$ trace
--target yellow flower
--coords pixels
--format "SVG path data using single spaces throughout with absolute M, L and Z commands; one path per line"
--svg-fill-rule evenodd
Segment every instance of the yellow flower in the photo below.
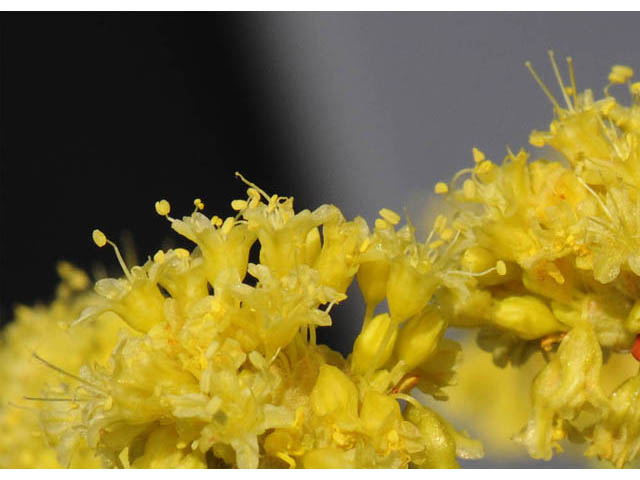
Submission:
M 83 310 L 73 329 L 89 328 L 110 311 L 133 329 L 122 332 L 108 359 L 73 369 L 65 383 L 45 388 L 41 419 L 48 441 L 57 446 L 59 459 L 67 461 L 82 444 L 98 455 L 104 467 L 178 468 L 214 466 L 254 467 L 378 467 L 441 466 L 427 450 L 439 447 L 440 437 L 448 439 L 447 461 L 442 466 L 455 464 L 450 455 L 478 456 L 480 450 L 467 451 L 468 440 L 448 427 L 445 435 L 404 414 L 399 403 L 406 400 L 423 409 L 410 392 L 414 385 L 442 399 L 442 388 L 450 383 L 459 346 L 441 337 L 447 324 L 428 304 L 455 252 L 454 234 L 439 224 L 437 242 L 417 243 L 411 224 L 396 230 L 400 215 L 384 208 L 373 234 L 361 217 L 348 222 L 336 206 L 324 205 L 313 211 L 294 212 L 292 198 L 270 196 L 243 178 L 248 185 L 247 198 L 232 201 L 238 217 L 208 217 L 201 213 L 205 204 L 196 198 L 194 213 L 180 220 L 169 217 L 170 205 L 165 199 L 155 203 L 156 212 L 169 220 L 173 229 L 198 245 L 192 252 L 182 249 L 159 251 L 142 266 L 127 267 L 118 249 L 100 230 L 93 231 L 97 246 L 112 245 L 126 278 L 99 280 L 93 304 Z M 316 328 L 331 326 L 331 309 L 346 298 L 346 291 L 363 263 L 373 267 L 358 280 L 370 293 L 362 330 L 349 359 L 316 342 Z M 371 317 L 371 308 L 387 297 L 391 312 Z M 260 264 L 249 263 L 249 252 L 258 241 Z M 374 278 L 380 270 L 390 281 Z
M 549 52 L 564 104 L 557 100 L 528 62 L 527 66 L 553 105 L 555 115 L 547 131 L 533 131 L 529 141 L 536 147 L 551 146 L 566 162 L 538 158 L 532 161 L 523 149 L 515 155 L 509 148 L 503 164 L 494 164 L 479 150 L 473 149 L 474 166 L 460 171 L 446 187 L 438 189 L 455 206 L 451 216 L 459 226 L 465 251 L 459 258 L 459 272 L 449 269 L 449 275 L 457 273 L 466 284 L 448 285 L 436 292 L 435 301 L 450 325 L 479 327 L 478 344 L 492 353 L 496 365 L 521 366 L 534 352 L 540 352 L 549 360 L 533 384 L 533 403 L 530 421 L 519 437 L 533 457 L 549 459 L 563 437 L 592 444 L 586 451 L 611 460 L 619 467 L 635 458 L 635 432 L 622 432 L 619 418 L 634 418 L 633 409 L 626 403 L 632 394 L 607 397 L 601 389 L 603 359 L 614 353 L 630 352 L 638 333 L 636 303 L 640 297 L 640 218 L 638 190 L 640 183 L 640 100 L 629 81 L 634 72 L 628 66 L 614 66 L 609 77 L 610 84 L 628 84 L 632 99 L 630 107 L 619 104 L 605 89 L 605 98 L 596 101 L 591 90 L 577 92 L 572 63 L 568 58 L 570 85 L 566 87 L 552 52 Z M 619 441 L 618 436 L 626 434 L 629 441 Z
M 58 286 L 56 299 L 49 305 L 40 305 L 33 307 L 19 306 L 15 312 L 15 319 L 3 330 L 0 346 L 0 433 L 0 468 L 55 468 L 71 466 L 75 468 L 98 468 L 101 462 L 88 447 L 86 441 L 78 442 L 68 456 L 58 461 L 55 450 L 48 445 L 46 436 L 41 433 L 38 416 L 38 407 L 47 403 L 40 395 L 46 384 L 61 380 L 67 382 L 73 379 L 61 372 L 74 372 L 83 364 L 106 359 L 117 340 L 117 331 L 126 326 L 116 318 L 105 315 L 97 317 L 94 323 L 86 324 L 70 329 L 69 325 L 86 306 L 96 301 L 97 296 L 87 290 L 89 279 L 84 272 L 65 262 L 58 264 L 58 272 L 63 281 Z M 67 390 L 60 396 L 67 398 L 85 395 L 81 390 Z M 52 370 L 51 365 L 55 365 L 59 371 Z

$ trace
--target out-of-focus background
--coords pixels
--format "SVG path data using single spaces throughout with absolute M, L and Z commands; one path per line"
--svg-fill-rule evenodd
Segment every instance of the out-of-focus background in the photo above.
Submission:
M 322 203 L 337 203 L 349 218 L 360 214 L 372 223 L 379 208 L 408 209 L 415 221 L 422 222 L 433 184 L 469 164 L 473 145 L 500 161 L 508 144 L 515 149 L 526 145 L 530 129 L 546 127 L 551 117 L 551 107 L 523 65 L 529 58 L 548 84 L 556 86 L 546 51 L 553 47 L 559 60 L 572 55 L 579 89 L 589 86 L 600 92 L 611 65 L 622 62 L 640 71 L 640 13 L 334 13 L 194 14 L 0 14 L 0 322 L 9 321 L 13 305 L 50 299 L 56 282 L 55 262 L 63 258 L 89 270 L 100 264 L 113 267 L 112 251 L 97 249 L 90 240 L 91 229 L 98 227 L 122 245 L 134 244 L 140 260 L 170 242 L 183 242 L 153 210 L 155 200 L 169 198 L 174 215 L 189 214 L 196 196 L 204 200 L 207 214 L 230 214 L 229 200 L 243 196 L 245 188 L 233 175 L 237 169 L 271 193 L 295 196 L 297 208 L 314 208 Z M 358 330 L 363 309 L 356 288 L 351 303 L 336 310 L 336 333 L 321 338 L 346 352 Z M 488 459 L 465 466 L 577 466 L 570 461 L 548 463 L 489 455 Z

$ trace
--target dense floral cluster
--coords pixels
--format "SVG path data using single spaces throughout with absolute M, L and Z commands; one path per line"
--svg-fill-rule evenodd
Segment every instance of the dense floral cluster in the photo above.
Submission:
M 205 216 L 203 202 L 196 198 L 194 213 L 176 220 L 166 199 L 155 203 L 156 212 L 196 247 L 159 251 L 142 266 L 127 267 L 117 247 L 99 230 L 93 230 L 94 243 L 113 246 L 125 276 L 99 280 L 89 293 L 87 276 L 65 263 L 59 267 L 63 282 L 51 307 L 18 308 L 15 322 L 5 330 L 0 354 L 0 378 L 6 386 L 0 394 L 0 466 L 97 466 L 125 468 L 287 467 L 322 468 L 434 468 L 458 466 L 456 459 L 482 457 L 483 448 L 422 402 L 427 399 L 447 400 L 462 348 L 444 335 L 449 326 L 479 329 L 477 345 L 493 354 L 493 364 L 509 369 L 514 394 L 495 388 L 508 402 L 492 404 L 478 400 L 489 382 L 478 381 L 492 369 L 461 377 L 460 391 L 490 411 L 500 406 L 503 419 L 530 417 L 516 438 L 534 458 L 549 459 L 563 438 L 587 443 L 586 454 L 623 466 L 637 457 L 640 450 L 640 373 L 636 361 L 622 378 L 606 372 L 606 360 L 640 356 L 640 84 L 630 84 L 631 68 L 614 66 L 603 100 L 594 100 L 591 90 L 578 93 L 570 65 L 570 86 L 566 87 L 552 56 L 552 62 L 566 106 L 562 107 L 530 67 L 554 107 L 555 116 L 548 131 L 531 133 L 532 145 L 551 148 L 548 157 L 530 161 L 526 151 L 511 152 L 499 166 L 474 148 L 474 165 L 434 189 L 451 204 L 446 214 L 438 215 L 426 241 L 417 240 L 414 225 L 384 208 L 372 228 L 360 217 L 348 221 L 333 204 L 295 212 L 292 198 L 269 195 L 239 175 L 248 186 L 246 198 L 232 201 L 233 217 Z M 317 341 L 316 329 L 332 326 L 331 312 L 356 280 L 366 304 L 362 328 L 347 358 Z M 506 410 L 533 375 L 530 411 Z M 631 107 L 620 105 L 607 91 L 615 84 L 629 84 Z
M 169 202 L 157 202 L 156 211 L 167 218 L 175 231 L 197 244 L 195 248 L 159 251 L 143 265 L 128 269 L 116 248 L 125 278 L 98 280 L 91 301 L 68 332 L 107 321 L 105 315 L 120 317 L 130 328 L 122 332 L 107 361 L 64 370 L 33 345 L 39 359 L 56 370 L 65 382 L 44 387 L 39 400 L 43 430 L 49 443 L 56 446 L 61 465 L 75 465 L 76 451 L 94 451 L 106 467 L 204 467 L 208 466 L 261 467 L 456 467 L 456 455 L 468 458 L 481 456 L 481 445 L 458 433 L 450 424 L 411 396 L 413 386 L 439 397 L 452 375 L 452 368 L 461 348 L 453 341 L 442 338 L 447 322 L 428 304 L 446 263 L 439 254 L 439 246 L 417 242 L 411 224 L 396 229 L 401 217 L 385 209 L 372 232 L 361 217 L 348 222 L 336 207 L 328 205 L 295 213 L 292 199 L 268 195 L 250 183 L 246 199 L 231 202 L 238 215 L 224 219 L 202 215 L 203 203 L 197 199 L 195 213 L 180 220 L 171 218 Z M 346 298 L 345 293 L 356 273 L 369 309 L 349 359 L 316 342 L 316 328 L 331 325 L 330 309 Z M 92 236 L 99 247 L 111 242 L 97 229 Z M 259 245 L 259 263 L 248 262 L 253 244 Z M 374 314 L 375 307 L 386 298 L 390 311 Z M 85 363 L 93 359 L 86 351 L 78 353 Z M 22 327 L 24 320 L 18 317 L 14 330 Z M 23 339 L 16 338 L 11 345 L 24 345 Z
M 601 370 L 605 359 L 615 352 L 631 352 L 640 360 L 640 144 L 640 83 L 631 84 L 632 69 L 614 65 L 603 100 L 594 100 L 592 91 L 577 92 L 572 67 L 570 87 L 565 86 L 552 54 L 551 58 L 566 106 L 562 107 L 528 65 L 554 105 L 555 117 L 547 132 L 533 131 L 530 141 L 536 147 L 551 147 L 547 155 L 560 161 L 541 158 L 529 162 L 527 152 L 509 153 L 501 166 L 489 161 L 481 151 L 474 150 L 475 167 L 460 172 L 449 185 L 440 183 L 438 189 L 454 206 L 453 220 L 474 243 L 462 256 L 462 267 L 472 273 L 481 272 L 498 260 L 505 262 L 505 276 L 480 275 L 468 281 L 470 295 L 444 291 L 438 302 L 452 325 L 481 327 L 477 343 L 493 353 L 496 364 L 521 364 L 533 351 L 544 351 L 547 362 L 533 382 L 532 397 L 533 404 L 528 424 L 517 437 L 533 458 L 549 459 L 562 438 L 588 442 L 586 454 L 609 460 L 618 467 L 635 458 L 640 450 L 640 374 L 637 370 L 611 393 L 603 391 Z M 629 108 L 618 103 L 607 91 L 615 84 L 627 84 L 633 102 Z

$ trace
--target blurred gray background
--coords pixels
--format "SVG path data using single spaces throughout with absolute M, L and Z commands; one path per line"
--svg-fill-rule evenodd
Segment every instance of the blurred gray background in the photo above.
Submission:
M 261 15 L 256 40 L 264 51 L 262 68 L 269 82 L 271 109 L 288 133 L 287 144 L 296 160 L 292 175 L 307 187 L 313 203 L 336 203 L 350 217 L 361 214 L 371 223 L 380 207 L 388 207 L 400 212 L 405 205 L 418 219 L 436 181 L 449 178 L 459 169 L 471 164 L 471 146 L 480 147 L 492 160 L 502 161 L 507 143 L 514 149 L 528 146 L 528 134 L 534 128 L 545 129 L 552 117 L 551 106 L 523 64 L 529 59 L 547 84 L 560 96 L 546 52 L 553 48 L 563 69 L 565 56 L 573 56 L 578 88 L 590 87 L 600 96 L 611 65 L 622 62 L 640 71 L 640 14 L 634 13 L 294 13 Z M 569 460 L 540 462 L 523 459 L 499 459 L 489 455 L 485 461 L 466 463 L 471 467 L 500 466 L 524 467 L 574 467 L 582 465 Z M 357 322 L 340 322 L 345 345 L 350 343 L 359 326 Z M 351 306 L 348 317 L 360 315 L 361 306 Z

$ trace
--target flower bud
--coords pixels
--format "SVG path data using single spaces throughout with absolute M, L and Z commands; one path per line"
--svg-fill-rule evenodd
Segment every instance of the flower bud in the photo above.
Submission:
M 365 262 L 360 265 L 357 275 L 357 280 L 365 302 L 369 306 L 373 308 L 381 302 L 386 297 L 387 283 L 389 275 L 390 266 L 388 261 L 384 260 L 377 260 L 375 261 Z
M 438 279 L 433 275 L 427 272 L 423 273 L 411 266 L 408 262 L 400 260 L 393 262 L 390 271 L 389 280 L 387 284 L 387 298 L 391 315 L 397 322 L 401 322 L 417 314 L 427 305 L 439 283 Z
M 397 322 L 393 321 L 387 313 L 378 315 L 365 325 L 362 331 L 355 341 L 353 349 L 352 360 L 352 371 L 356 374 L 362 374 L 368 371 L 376 370 L 387 362 L 392 353 L 397 336 Z
M 556 320 L 549 308 L 538 298 L 531 296 L 512 296 L 496 302 L 491 313 L 491 320 L 493 324 L 513 332 L 525 340 L 530 340 L 538 338 L 554 332 L 566 330 L 564 326 Z
M 421 316 L 412 318 L 400 331 L 396 345 L 396 351 L 398 358 L 406 363 L 409 371 L 427 361 L 434 353 L 447 325 L 446 321 L 436 312 L 432 310 Z

